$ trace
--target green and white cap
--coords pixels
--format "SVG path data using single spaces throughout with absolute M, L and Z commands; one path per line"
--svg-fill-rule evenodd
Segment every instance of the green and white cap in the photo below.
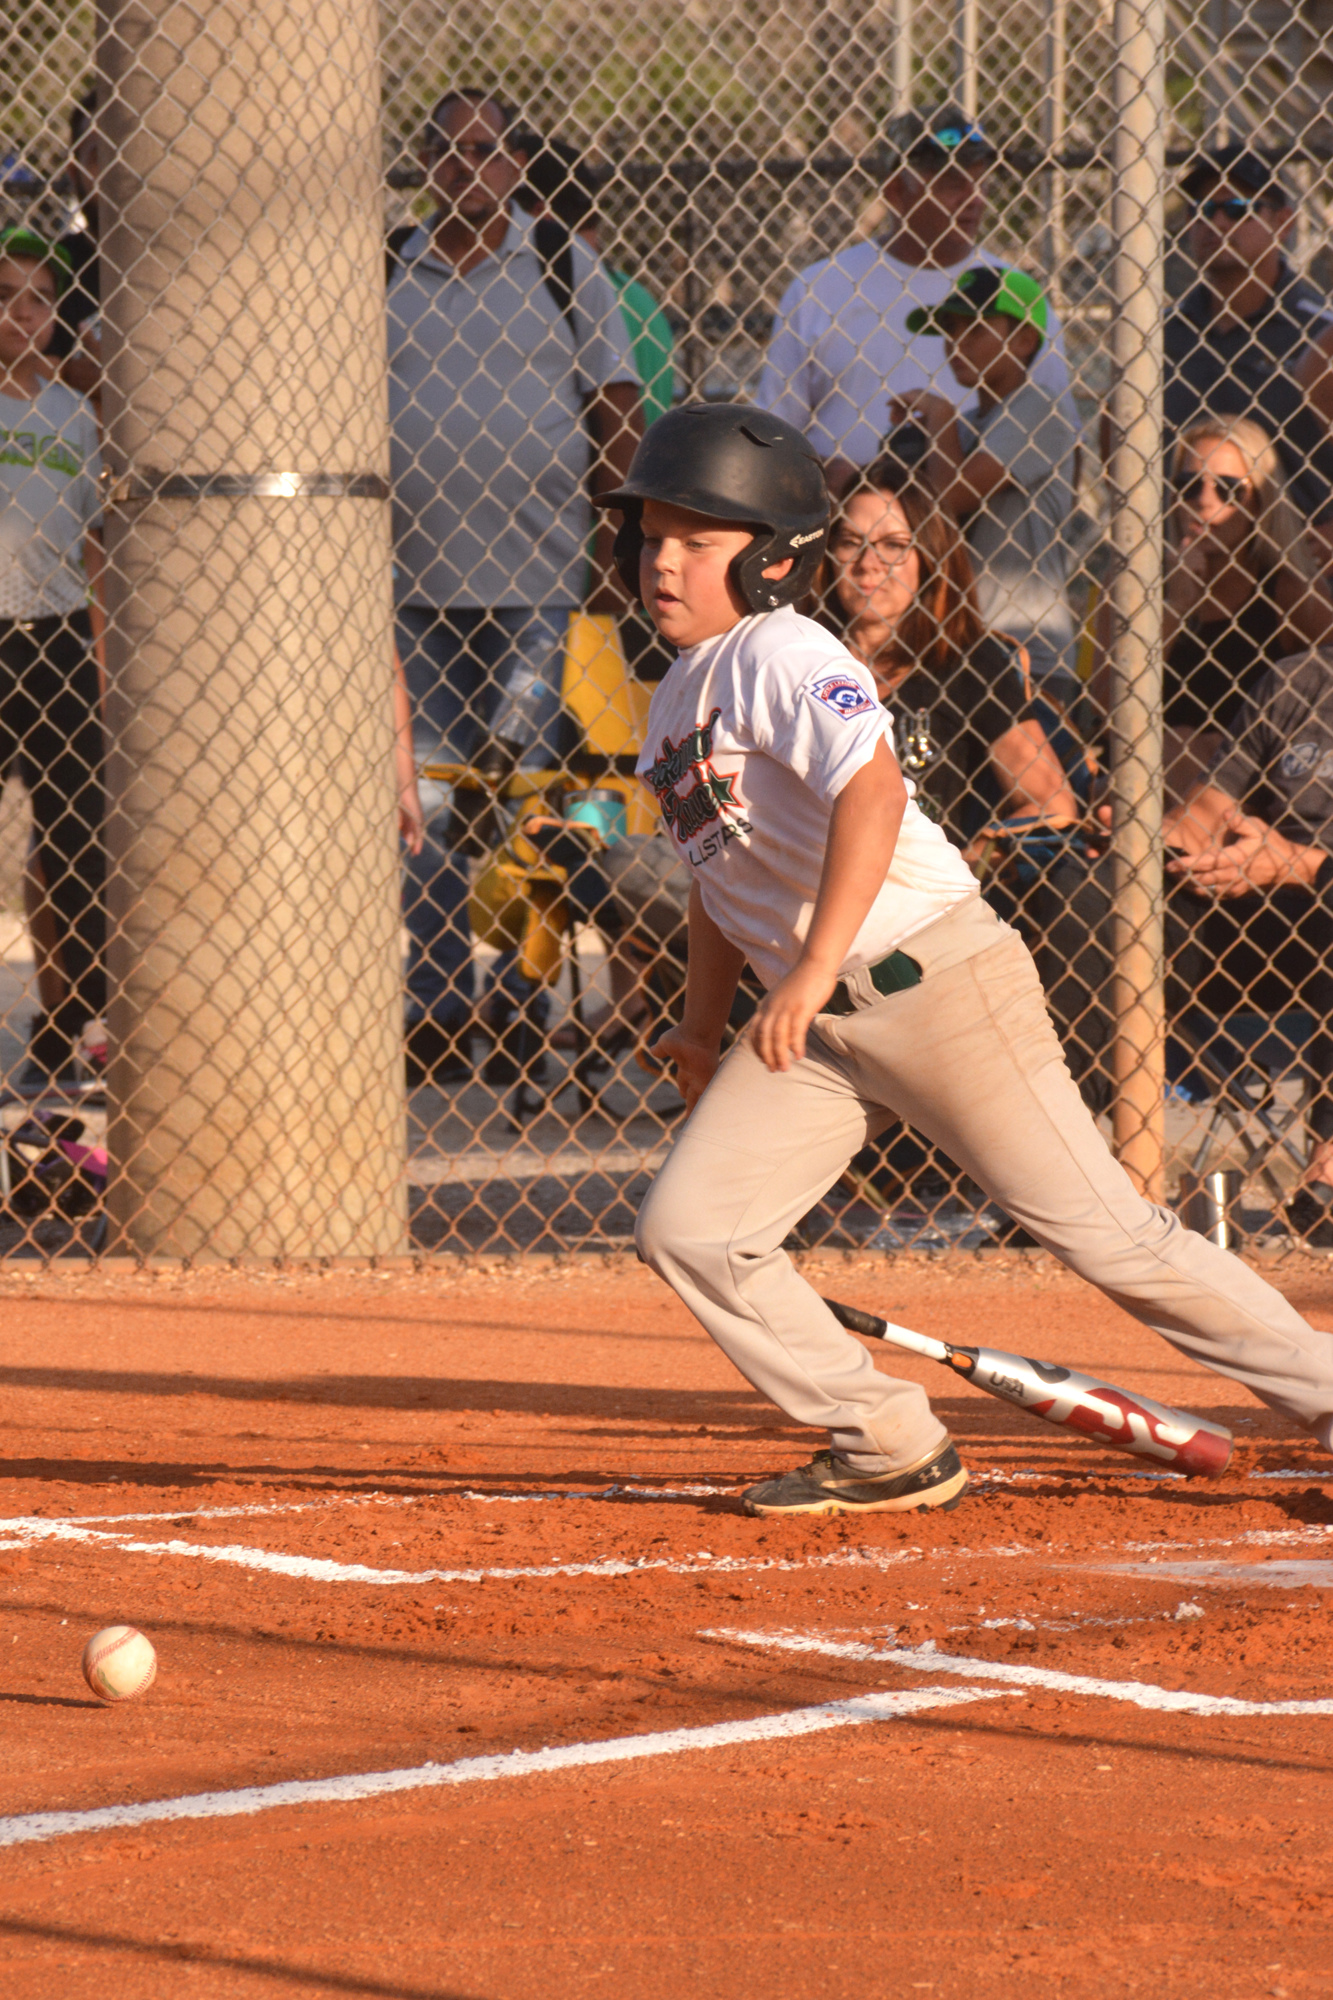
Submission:
M 934 307 L 916 309 L 906 317 L 906 327 L 911 334 L 941 335 L 945 331 L 941 322 L 947 317 L 981 317 L 999 313 L 1034 326 L 1044 339 L 1048 323 L 1048 307 L 1041 289 L 1036 280 L 1019 270 L 977 266 L 963 272 L 945 301 Z
M 55 279 L 58 296 L 62 295 L 72 281 L 73 269 L 69 252 L 62 244 L 48 240 L 29 228 L 19 225 L 10 225 L 0 230 L 0 258 L 15 257 L 32 260 L 49 267 Z

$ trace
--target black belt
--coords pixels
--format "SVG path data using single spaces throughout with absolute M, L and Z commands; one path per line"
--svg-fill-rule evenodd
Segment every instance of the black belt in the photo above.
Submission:
M 903 951 L 897 950 L 867 969 L 871 982 L 877 992 L 884 996 L 912 988 L 920 983 L 922 976 L 920 964 Z M 840 979 L 822 1012 L 837 1016 L 845 1016 L 857 1010 L 845 983 Z

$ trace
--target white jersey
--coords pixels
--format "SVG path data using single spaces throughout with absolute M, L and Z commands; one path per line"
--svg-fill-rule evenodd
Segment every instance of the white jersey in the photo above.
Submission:
M 699 885 L 706 912 L 770 988 L 795 965 L 808 930 L 821 878 L 831 809 L 844 785 L 870 760 L 881 737 L 893 748 L 892 723 L 879 702 L 870 674 L 833 635 L 789 608 L 748 617 L 728 632 L 681 652 L 653 694 L 638 772 L 655 795 L 669 836 Z M 906 815 L 885 881 L 843 962 L 842 974 L 875 963 L 951 907 L 979 893 L 978 884 L 959 852 L 917 806 L 911 780 Z

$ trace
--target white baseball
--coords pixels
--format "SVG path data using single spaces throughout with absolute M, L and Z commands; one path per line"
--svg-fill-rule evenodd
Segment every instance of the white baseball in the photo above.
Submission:
M 156 1678 L 157 1664 L 154 1648 L 145 1635 L 136 1628 L 124 1624 L 101 1629 L 88 1640 L 82 1655 L 82 1671 L 88 1686 L 102 1702 L 112 1703 L 130 1699 L 146 1691 Z

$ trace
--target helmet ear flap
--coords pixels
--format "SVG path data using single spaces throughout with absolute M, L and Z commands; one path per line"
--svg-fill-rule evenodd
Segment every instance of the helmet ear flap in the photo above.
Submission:
M 642 526 L 642 502 L 627 499 L 623 504 L 622 521 L 616 532 L 613 545 L 613 560 L 618 574 L 632 600 L 641 604 L 640 562 L 644 541 Z
M 824 553 L 826 533 L 799 538 L 808 545 L 794 551 L 787 533 L 761 532 L 732 560 L 727 574 L 749 612 L 764 612 L 797 602 L 812 587 Z M 789 556 L 793 557 L 791 569 L 780 579 L 764 577 L 763 570 Z

